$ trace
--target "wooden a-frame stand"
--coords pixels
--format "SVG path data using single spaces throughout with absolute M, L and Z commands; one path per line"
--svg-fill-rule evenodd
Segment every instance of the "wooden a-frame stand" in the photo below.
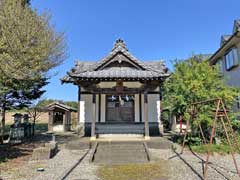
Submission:
M 233 144 L 237 146 L 239 152 L 240 154 L 240 147 L 234 131 L 233 130 L 227 111 L 221 98 L 217 99 L 212 99 L 191 104 L 191 108 L 189 112 L 189 119 L 187 120 L 186 129 L 184 134 L 184 138 L 181 152 L 182 154 L 185 146 L 186 138 L 188 133 L 189 123 L 190 119 L 194 120 L 197 116 L 197 109 L 198 105 L 201 105 L 211 103 L 215 103 L 216 107 L 215 115 L 212 127 L 210 139 L 209 143 L 208 144 L 205 137 L 200 123 L 198 123 L 198 125 L 203 141 L 207 146 L 208 152 L 206 160 L 203 174 L 204 180 L 208 179 L 207 178 L 207 174 L 209 158 L 211 151 L 211 147 L 215 133 L 216 126 L 219 119 L 221 123 L 229 146 L 235 167 L 237 171 L 239 178 L 240 176 L 240 171 L 238 168 L 237 162 L 234 153 Z M 227 131 L 227 126 L 229 127 L 231 135 L 235 143 L 231 144 L 233 143 L 230 141 L 229 135 Z M 226 125 L 225 123 L 226 120 Z

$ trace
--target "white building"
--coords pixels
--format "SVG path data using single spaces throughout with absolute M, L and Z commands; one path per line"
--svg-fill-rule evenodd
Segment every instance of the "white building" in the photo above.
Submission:
M 77 62 L 74 68 L 72 68 L 62 80 L 63 83 L 72 83 L 79 87 L 78 96 L 79 107 L 78 110 L 78 126 L 80 131 L 87 136 L 91 135 L 93 140 L 101 134 L 141 134 L 147 139 L 149 139 L 150 135 L 158 135 L 162 133 L 163 129 L 160 117 L 161 117 L 161 84 L 170 74 L 162 61 L 148 62 L 142 62 L 130 54 L 123 40 L 119 39 L 116 42 L 111 52 L 104 58 L 97 62 Z

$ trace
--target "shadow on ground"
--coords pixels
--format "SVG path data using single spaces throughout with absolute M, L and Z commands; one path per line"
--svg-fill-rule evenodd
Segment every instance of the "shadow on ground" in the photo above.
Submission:
M 46 129 L 46 125 L 42 124 L 37 127 L 35 132 L 36 132 L 35 136 L 34 136 L 30 138 L 23 139 L 21 143 L 14 144 L 12 143 L 4 144 L 0 144 L 0 164 L 5 162 L 19 158 L 24 158 L 25 156 L 27 161 L 31 156 L 34 149 L 38 147 L 43 146 L 52 140 L 54 135 L 56 140 L 60 146 L 74 140 L 75 139 L 79 138 L 76 133 L 70 132 L 69 133 L 53 134 L 44 132 Z
M 190 168 L 193 173 L 198 176 L 199 179 L 204 180 L 203 176 L 204 172 L 204 169 L 206 161 L 199 155 L 192 151 L 192 150 L 189 146 L 190 151 L 194 157 L 195 156 L 198 160 L 199 159 L 202 166 L 202 172 L 198 172 L 193 166 L 191 163 L 192 162 L 189 162 L 183 157 L 181 153 L 179 153 L 175 150 L 173 150 L 175 154 L 175 155 L 169 158 L 170 159 L 176 158 L 176 157 L 180 159 L 186 166 Z M 225 179 L 230 180 L 230 178 L 226 176 L 223 172 L 219 171 L 218 168 L 219 168 L 225 171 L 229 172 L 229 170 L 225 168 L 211 162 L 208 162 L 208 167 L 215 171 L 216 173 L 220 175 Z M 233 173 L 237 173 L 235 172 L 231 171 Z

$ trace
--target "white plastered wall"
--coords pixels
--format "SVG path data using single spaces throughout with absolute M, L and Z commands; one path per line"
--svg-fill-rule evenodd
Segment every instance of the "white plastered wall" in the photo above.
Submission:
M 149 122 L 156 122 L 161 123 L 160 118 L 161 118 L 160 105 L 159 94 L 148 94 L 148 118 Z M 144 96 L 142 93 L 142 121 L 144 122 L 145 113 L 144 110 Z
M 80 123 L 88 122 L 88 123 L 92 122 L 91 119 L 92 121 L 93 115 L 93 110 L 92 95 L 90 94 L 83 94 L 81 95 L 80 108 Z M 98 105 L 99 97 L 100 96 L 96 95 L 96 122 L 98 122 L 98 113 L 99 109 Z
M 93 116 L 92 95 L 90 94 L 83 94 L 81 95 L 80 108 L 80 123 L 82 123 L 86 122 L 91 123 L 92 117 Z M 161 122 L 160 120 L 161 114 L 160 109 L 160 105 L 159 94 L 148 94 L 148 114 L 149 122 Z M 106 116 L 106 95 L 102 93 L 101 97 L 101 101 L 100 106 L 101 106 L 100 111 L 101 109 L 100 116 L 100 122 L 105 122 Z M 134 97 L 135 101 L 134 102 L 135 116 L 134 114 L 135 120 L 135 122 L 140 122 L 140 110 L 139 103 L 140 99 L 139 98 L 139 94 L 135 94 Z M 130 87 L 137 87 L 142 84 L 138 82 L 124 82 L 124 85 Z M 100 96 L 96 95 L 96 122 L 98 122 L 98 118 L 99 112 L 98 114 L 99 108 L 99 97 Z M 99 84 L 102 87 L 111 87 L 115 85 L 115 82 L 103 82 Z M 141 94 L 142 104 L 141 102 L 142 110 L 142 122 L 144 122 L 144 96 L 145 95 Z

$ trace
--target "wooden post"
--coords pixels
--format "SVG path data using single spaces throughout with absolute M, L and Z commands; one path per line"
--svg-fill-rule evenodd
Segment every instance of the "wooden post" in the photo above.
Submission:
M 54 116 L 54 112 L 53 111 L 49 111 L 49 118 L 48 127 L 48 131 L 53 131 L 53 126 Z
M 142 122 L 142 94 L 139 94 L 139 121 Z
M 213 138 L 215 131 L 217 121 L 219 109 L 220 109 L 220 100 L 218 100 L 217 107 L 215 114 L 215 117 L 213 122 L 211 134 L 210 139 L 210 143 L 208 145 L 208 149 L 207 147 L 208 151 L 207 158 L 206 158 L 204 170 L 204 180 L 208 177 L 207 176 L 208 165 L 211 148 L 213 140 Z
M 67 115 L 67 111 L 65 111 L 62 116 L 63 116 L 63 125 L 62 123 L 63 127 L 63 132 L 67 131 L 66 130 L 66 121 Z
M 145 119 L 144 117 L 145 132 L 145 139 L 148 140 L 150 139 L 149 133 L 149 129 L 148 114 L 148 96 L 147 98 L 148 95 L 146 91 L 144 94 L 144 113 Z
M 160 85 L 159 88 L 159 124 L 160 122 L 159 126 L 158 124 L 159 130 L 160 135 L 163 135 L 164 134 L 164 130 L 162 118 L 162 109 L 163 109 L 162 105 L 161 101 L 162 103 L 163 94 L 162 85 Z
M 188 131 L 187 133 L 187 131 L 189 126 L 189 123 L 191 115 L 190 114 L 188 121 L 187 119 L 186 130 L 184 133 L 184 137 L 182 146 L 181 153 L 182 154 L 184 149 L 187 136 Z
M 78 120 L 77 124 L 79 127 L 80 121 L 80 108 L 81 94 L 81 88 L 82 87 L 78 86 L 78 114 L 77 112 L 78 116 L 77 120 Z
M 96 140 L 95 125 L 96 127 L 96 94 L 93 94 L 92 97 L 92 106 L 93 104 L 92 116 L 91 131 L 91 136 L 90 140 Z

